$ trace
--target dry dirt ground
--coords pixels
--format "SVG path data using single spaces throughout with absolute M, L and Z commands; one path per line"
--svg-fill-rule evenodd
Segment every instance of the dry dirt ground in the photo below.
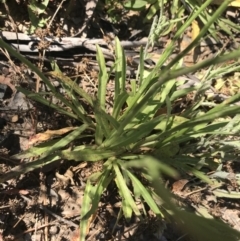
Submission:
M 84 188 L 87 177 L 94 172 L 101 169 L 101 163 L 94 164 L 69 162 L 63 161 L 48 165 L 0 184 L 0 240 L 78 240 L 79 236 L 78 230 L 80 218 L 80 211 Z M 57 100 L 31 70 L 27 69 L 25 65 L 8 54 L 5 50 L 1 49 L 0 58 L 0 126 L 1 130 L 0 139 L 0 171 L 2 175 L 26 160 L 12 160 L 11 156 L 24 150 L 42 140 L 43 136 L 37 136 L 38 133 L 44 133 L 48 130 L 57 130 L 79 125 L 79 123 L 47 107 L 28 99 L 16 90 L 16 86 L 21 86 L 33 91 L 43 91 L 48 93 L 46 99 L 57 104 Z M 103 194 L 99 207 L 98 213 L 90 220 L 88 240 L 191 240 L 184 231 L 180 232 L 174 225 L 166 223 L 162 220 L 157 220 L 147 207 L 148 216 L 144 222 L 134 218 L 128 222 L 122 218 L 118 219 L 121 201 L 113 184 Z M 110 43 L 117 35 L 120 40 L 137 41 L 145 41 L 151 24 L 142 24 L 144 13 L 126 12 L 117 4 L 112 12 L 107 12 L 109 7 L 100 2 L 86 28 L 85 34 L 88 39 L 102 39 L 106 43 L 104 47 L 110 54 L 104 56 L 110 69 L 114 53 Z M 175 182 L 170 181 L 169 187 L 175 196 L 176 203 L 181 206 L 186 206 L 202 214 L 220 218 L 235 228 L 240 231 L 239 208 L 238 199 L 231 199 L 217 198 L 209 187 L 194 179 L 184 178 Z M 44 52 L 43 40 L 38 53 L 22 53 L 44 72 L 51 71 L 50 58 L 54 58 L 63 72 L 76 80 L 83 89 L 92 95 L 96 95 L 98 67 L 96 60 L 96 53 L 88 48 L 81 48 L 59 52 Z M 85 22 L 85 2 L 74 0 L 64 1 L 61 7 L 57 10 L 61 1 L 51 0 L 43 17 L 51 19 L 51 25 L 43 29 L 37 29 L 32 33 L 44 40 L 44 36 L 67 37 L 73 36 L 81 29 Z M 0 7 L 2 14 L 0 21 L 2 31 L 23 32 L 29 29 L 29 16 L 27 10 L 28 0 L 9 0 L 5 7 L 2 3 Z M 203 46 L 194 53 L 189 53 L 184 60 L 185 65 L 189 65 L 213 55 L 221 48 L 230 49 L 232 44 L 223 35 L 221 43 Z M 125 47 L 128 63 L 128 79 L 133 78 L 138 64 L 139 46 Z M 161 37 L 157 46 L 151 51 L 152 57 L 145 65 L 150 68 L 154 65 L 171 36 Z M 224 165 L 222 170 L 230 174 L 237 174 L 240 168 L 238 163 L 229 161 Z M 183 49 L 190 41 L 191 28 L 174 48 L 176 53 Z M 235 180 L 230 179 L 224 189 L 238 191 L 238 185 Z M 107 100 L 109 104 L 109 112 L 111 112 L 111 102 L 113 91 L 110 79 Z M 230 95 L 229 85 L 223 84 L 218 93 Z M 56 86 L 59 92 L 64 94 L 64 90 L 55 78 L 50 79 Z M 237 87 L 237 83 L 232 82 L 231 86 Z M 188 103 L 192 100 L 191 99 L 181 100 Z M 116 19 L 115 24 L 112 17 Z

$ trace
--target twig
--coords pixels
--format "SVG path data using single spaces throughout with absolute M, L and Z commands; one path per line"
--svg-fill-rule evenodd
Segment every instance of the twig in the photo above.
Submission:
M 200 192 L 207 189 L 207 187 L 203 187 L 205 188 L 201 188 L 185 194 L 184 193 L 184 197 L 186 197 L 198 192 Z
M 13 227 L 13 228 L 17 228 L 16 227 L 23 219 L 25 215 L 22 215 Z
M 37 215 L 36 219 L 34 231 L 34 240 L 38 240 L 36 239 L 37 235 L 37 232 L 38 228 L 37 227 L 38 217 Z
M 87 28 L 88 24 L 92 18 L 94 11 L 98 2 L 98 0 L 88 0 L 90 1 L 86 1 L 85 12 L 85 16 L 83 25 L 79 31 L 78 29 L 78 31 L 74 36 L 74 37 L 79 35 Z
M 44 63 L 45 55 L 46 53 L 46 49 L 45 48 L 41 51 L 39 51 L 39 58 L 40 60 L 39 64 L 39 68 L 42 72 L 42 70 Z M 48 29 L 50 29 L 50 27 L 57 13 L 65 0 L 62 0 L 62 1 L 59 5 L 53 16 L 48 25 Z M 37 94 L 39 91 L 40 79 L 39 75 L 37 78 L 36 86 L 36 90 Z M 40 40 L 45 41 L 44 37 Z M 42 52 L 42 55 L 41 53 Z
M 17 27 L 14 20 L 13 19 L 10 14 L 10 11 L 7 4 L 6 5 L 6 1 L 5 0 L 1 2 L 3 3 L 7 13 L 7 15 L 11 22 L 15 30 L 16 35 L 17 39 L 17 43 L 19 46 L 19 41 Z M 19 48 L 18 51 L 19 53 Z
M 60 4 L 58 6 L 54 14 L 47 27 L 50 29 L 51 26 L 53 21 L 61 7 L 62 7 L 63 2 L 67 1 L 66 0 L 62 0 Z
M 30 229 L 29 229 L 16 236 L 15 235 L 15 239 L 16 241 L 18 237 L 19 238 L 23 235 L 29 233 L 33 231 L 35 231 L 35 227 Z M 53 222 L 39 226 L 37 229 L 38 230 L 46 227 L 47 226 L 57 225 L 56 224 L 55 220 L 54 222 Z
M 176 241 L 180 241 L 182 239 L 189 234 L 187 233 L 188 234 L 184 234 L 177 239 Z
M 42 196 L 43 200 L 43 204 L 44 206 L 47 205 L 47 198 L 46 194 L 47 190 L 46 185 L 44 183 L 45 178 L 46 180 L 45 174 L 42 172 L 40 172 L 40 177 L 39 175 L 40 183 L 40 195 Z M 46 225 L 44 229 L 44 240 L 47 241 L 48 239 L 48 226 Z M 45 224 L 48 224 L 48 216 L 45 211 L 44 216 L 44 220 Z

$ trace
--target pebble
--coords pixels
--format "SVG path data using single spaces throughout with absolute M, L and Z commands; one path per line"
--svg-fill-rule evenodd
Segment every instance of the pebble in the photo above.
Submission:
M 52 235 L 54 235 L 58 233 L 59 231 L 58 227 L 56 226 L 51 226 L 49 230 L 49 233 Z

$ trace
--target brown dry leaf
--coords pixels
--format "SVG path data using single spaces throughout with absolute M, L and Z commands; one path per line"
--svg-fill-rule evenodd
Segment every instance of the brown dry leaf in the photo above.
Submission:
M 29 145 L 33 145 L 37 143 L 41 143 L 48 140 L 53 138 L 58 137 L 71 131 L 76 129 L 78 127 L 67 127 L 57 130 L 47 130 L 47 131 L 43 133 L 39 133 L 33 136 L 29 141 Z
M 28 195 L 29 193 L 29 191 L 25 189 L 21 189 L 23 190 L 19 190 L 19 194 L 24 195 Z
M 91 223 L 93 223 L 95 220 L 97 216 L 97 211 L 95 214 L 91 215 L 91 216 L 88 221 L 87 230 L 86 234 L 89 234 L 89 231 Z M 80 232 L 78 229 L 74 231 L 71 237 L 71 241 L 76 241 L 80 240 Z
M 184 187 L 189 181 L 188 179 L 181 179 L 177 181 L 172 184 L 172 191 L 174 194 L 178 194 L 182 192 L 180 191 L 182 191 Z
M 22 189 L 13 188 L 11 189 L 10 189 L 6 191 L 2 192 L 5 194 L 9 195 L 13 195 L 20 194 L 25 195 L 29 194 L 29 191 L 24 189 L 20 190 Z
M 88 235 L 90 228 L 91 224 L 94 222 L 97 216 L 97 212 L 93 213 L 95 214 L 92 214 L 88 221 L 87 230 L 86 234 L 87 233 Z
M 223 214 L 222 217 L 224 220 L 231 224 L 232 227 L 238 231 L 240 231 L 240 225 L 239 210 L 230 209 L 226 209 Z
M 10 87 L 15 94 L 16 90 L 15 86 L 11 84 L 11 79 L 2 75 L 0 77 L 0 83 L 6 85 Z
M 80 233 L 79 229 L 78 229 L 74 231 L 71 236 L 70 240 L 73 241 L 79 241 L 80 237 Z

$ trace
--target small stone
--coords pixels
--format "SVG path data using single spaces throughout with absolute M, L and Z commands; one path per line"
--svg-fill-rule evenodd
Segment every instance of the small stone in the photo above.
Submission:
M 49 233 L 52 235 L 54 235 L 58 233 L 59 231 L 58 227 L 56 226 L 51 226 L 49 230 Z
M 11 117 L 11 122 L 14 123 L 18 121 L 19 119 L 18 115 L 15 115 Z

